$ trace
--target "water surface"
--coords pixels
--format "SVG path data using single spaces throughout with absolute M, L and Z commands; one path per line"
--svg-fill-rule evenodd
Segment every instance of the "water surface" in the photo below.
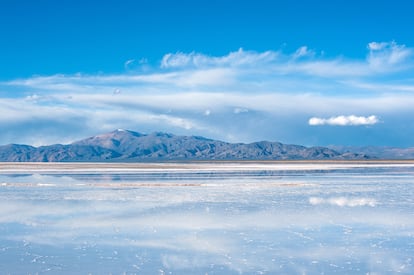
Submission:
M 225 163 L 85 164 L 0 164 L 0 270 L 5 274 L 286 274 L 414 274 L 414 163 L 408 162 L 387 163 L 381 162 L 358 163 L 254 162 Z

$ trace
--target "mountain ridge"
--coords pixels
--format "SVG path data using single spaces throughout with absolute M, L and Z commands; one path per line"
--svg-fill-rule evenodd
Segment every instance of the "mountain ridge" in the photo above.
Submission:
M 414 147 L 407 147 L 407 148 L 388 146 L 328 146 L 326 147 L 336 151 L 340 153 L 352 152 L 356 152 L 374 157 L 380 159 L 396 160 L 400 159 L 409 160 L 414 160 Z
M 89 161 L 98 162 L 114 162 L 191 160 L 339 160 L 370 159 L 369 155 L 349 152 L 339 152 L 330 148 L 317 146 L 311 147 L 267 141 L 261 141 L 250 143 L 231 143 L 198 136 L 180 136 L 169 133 L 159 132 L 144 134 L 128 130 L 119 129 L 114 131 L 82 139 L 66 145 L 58 144 L 36 147 L 25 145 L 12 144 L 0 146 L 0 161 L 33 162 L 85 162 Z

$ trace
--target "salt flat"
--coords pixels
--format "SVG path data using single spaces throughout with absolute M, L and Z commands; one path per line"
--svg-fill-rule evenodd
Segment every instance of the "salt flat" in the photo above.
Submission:
M 212 162 L 166 163 L 0 163 L 0 270 L 12 274 L 47 273 L 72 274 L 77 273 L 112 274 L 295 274 L 300 273 L 355 274 L 366 273 L 387 274 L 391 273 L 412 274 L 414 249 L 414 161 L 327 162 L 294 162 Z
M 0 173 L 21 172 L 57 172 L 61 171 L 68 172 L 86 172 L 90 171 L 101 172 L 121 172 L 158 171 L 205 170 L 217 171 L 230 170 L 242 171 L 247 170 L 319 170 L 338 169 L 354 167 L 409 167 L 414 166 L 414 160 L 372 160 L 370 161 L 240 161 L 234 162 L 230 161 L 180 162 L 160 162 L 138 163 L 82 163 L 46 162 L 0 162 Z

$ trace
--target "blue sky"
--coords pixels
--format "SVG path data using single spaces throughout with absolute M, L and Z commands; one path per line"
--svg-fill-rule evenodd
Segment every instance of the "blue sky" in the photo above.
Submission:
M 199 135 L 234 142 L 268 140 L 307 145 L 368 145 L 413 146 L 414 123 L 414 40 L 411 29 L 414 25 L 413 4 L 409 1 L 179 1 L 21 1 L 5 0 L 0 2 L 0 126 L 2 130 L 0 144 L 21 143 L 36 145 L 55 143 L 68 143 L 81 138 L 121 128 L 142 132 L 163 131 L 185 135 Z

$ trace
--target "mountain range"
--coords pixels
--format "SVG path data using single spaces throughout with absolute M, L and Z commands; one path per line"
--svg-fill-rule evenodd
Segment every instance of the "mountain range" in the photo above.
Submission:
M 398 159 L 405 160 L 414 160 L 414 147 L 405 148 L 386 146 L 329 146 L 327 147 L 341 153 L 352 152 L 357 152 L 364 155 L 370 156 L 377 159 L 398 160 Z
M 14 162 L 112 162 L 157 161 L 182 160 L 341 160 L 370 159 L 371 157 L 362 153 L 352 153 L 347 150 L 342 151 L 324 147 L 306 147 L 298 145 L 289 145 L 276 142 L 263 141 L 246 144 L 242 143 L 230 143 L 197 136 L 181 136 L 160 132 L 145 134 L 127 130 L 119 129 L 115 131 L 91 137 L 65 145 L 59 144 L 36 147 L 25 145 L 12 144 L 0 146 L 0 161 Z

